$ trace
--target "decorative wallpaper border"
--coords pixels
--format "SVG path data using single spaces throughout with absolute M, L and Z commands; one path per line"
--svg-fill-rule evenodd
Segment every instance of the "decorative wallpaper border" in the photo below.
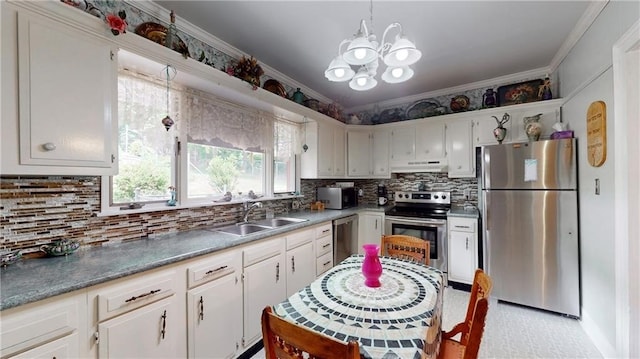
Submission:
M 437 116 L 456 112 L 456 106 L 461 103 L 466 103 L 460 111 L 468 111 L 483 109 L 483 97 L 487 92 L 488 88 L 483 87 L 445 95 L 422 99 L 415 101 L 394 106 L 381 108 L 376 104 L 372 104 L 371 108 L 353 113 L 343 113 L 343 106 L 335 102 L 330 104 L 309 98 L 302 103 L 310 108 L 347 124 L 356 124 L 371 125 L 402 121 L 410 119 Z M 169 19 L 159 19 L 146 13 L 128 2 L 112 0 L 60 0 L 61 2 L 88 13 L 105 21 L 108 15 L 116 15 L 123 11 L 126 15 L 126 31 L 133 33 L 139 25 L 150 22 L 160 24 L 165 27 L 169 27 Z M 189 56 L 216 69 L 237 77 L 242 78 L 238 71 L 234 70 L 242 59 L 238 59 L 180 30 L 180 24 L 176 24 L 176 35 L 186 45 Z M 295 87 L 263 74 L 259 77 L 259 83 L 264 85 L 266 81 L 273 79 L 279 82 L 285 88 L 286 98 L 293 101 L 293 96 L 296 91 Z M 514 81 L 498 84 L 496 88 L 490 88 L 495 92 L 500 86 L 513 85 Z M 540 78 L 528 78 L 523 81 L 538 80 Z M 174 47 L 174 51 L 181 52 L 185 50 Z

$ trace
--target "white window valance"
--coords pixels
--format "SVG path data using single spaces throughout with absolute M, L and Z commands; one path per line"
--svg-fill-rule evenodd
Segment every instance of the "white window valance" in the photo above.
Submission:
M 227 102 L 211 95 L 197 90 L 189 89 L 185 91 L 185 116 L 188 120 L 188 140 L 195 143 L 260 152 L 269 150 L 273 147 L 272 140 L 274 118 L 266 113 Z

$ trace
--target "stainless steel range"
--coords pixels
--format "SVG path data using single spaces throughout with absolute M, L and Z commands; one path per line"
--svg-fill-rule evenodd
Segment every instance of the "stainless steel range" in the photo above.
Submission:
M 439 269 L 446 273 L 447 269 L 447 213 L 451 207 L 450 192 L 418 191 L 420 192 L 398 192 L 394 193 L 395 206 L 385 212 L 385 234 L 398 234 L 409 235 L 430 241 L 430 265 Z

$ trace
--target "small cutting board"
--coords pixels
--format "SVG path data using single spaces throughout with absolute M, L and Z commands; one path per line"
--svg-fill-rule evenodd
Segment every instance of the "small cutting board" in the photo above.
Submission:
M 606 151 L 607 147 L 606 132 L 606 104 L 602 101 L 596 101 L 591 103 L 588 109 L 586 118 L 587 124 L 587 154 L 589 164 L 595 167 L 600 167 L 606 160 Z

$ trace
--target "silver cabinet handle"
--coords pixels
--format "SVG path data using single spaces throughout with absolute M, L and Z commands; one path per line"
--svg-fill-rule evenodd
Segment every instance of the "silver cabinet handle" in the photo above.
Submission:
M 53 143 L 49 142 L 42 145 L 42 146 L 45 151 L 52 151 L 56 149 L 56 145 Z
M 280 281 L 279 280 L 280 272 L 279 274 L 280 270 L 280 268 L 279 261 L 276 266 L 276 282 Z
M 332 244 L 328 243 L 322 246 L 323 249 L 328 247 Z
M 207 276 L 219 271 L 226 269 L 229 266 L 225 265 L 220 267 L 219 267 L 215 269 L 207 271 L 205 274 Z
M 466 237 L 466 250 L 470 249 L 469 248 L 469 239 L 470 238 Z
M 295 273 L 295 258 L 293 255 L 291 259 L 292 265 L 292 273 Z

